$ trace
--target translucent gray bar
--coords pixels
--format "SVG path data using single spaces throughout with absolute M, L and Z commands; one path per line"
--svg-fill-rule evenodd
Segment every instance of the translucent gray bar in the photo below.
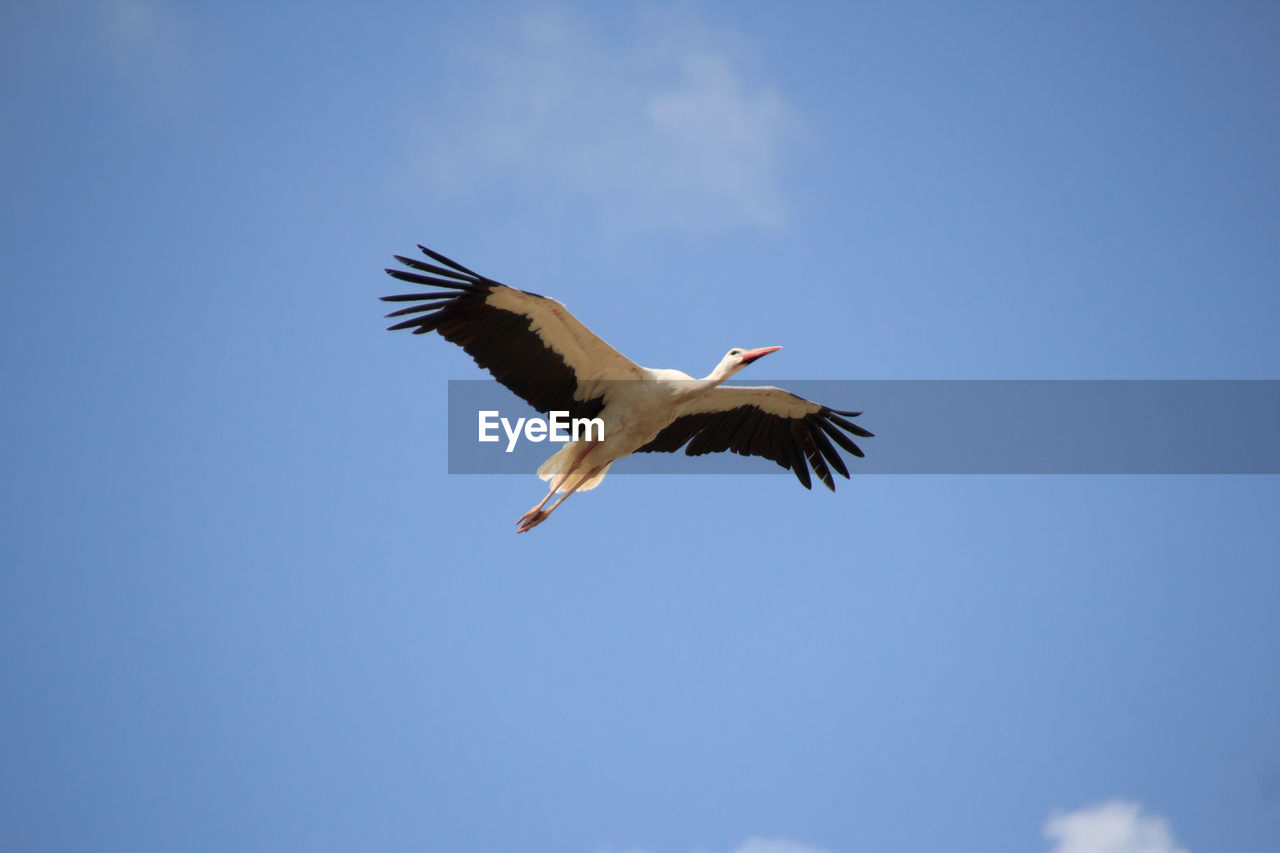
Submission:
M 834 408 L 863 411 L 856 421 L 876 436 L 856 439 L 867 458 L 847 460 L 852 474 L 1280 474 L 1280 380 L 763 380 L 730 384 L 776 386 Z M 505 452 L 509 440 L 499 425 L 497 443 L 478 442 L 478 412 L 497 411 L 514 425 L 516 418 L 542 417 L 509 391 L 491 380 L 452 380 L 448 390 L 449 472 L 464 474 L 529 474 L 563 444 L 518 440 L 512 452 Z M 720 453 L 689 458 L 682 452 L 635 454 L 616 463 L 610 473 L 749 474 L 789 473 L 769 460 Z

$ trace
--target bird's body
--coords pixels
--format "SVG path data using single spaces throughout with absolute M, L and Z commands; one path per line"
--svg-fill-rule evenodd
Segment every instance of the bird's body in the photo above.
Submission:
M 577 485 L 577 491 L 589 490 L 599 484 L 613 461 L 636 452 L 650 442 L 682 412 L 687 405 L 710 386 L 678 370 L 642 368 L 646 378 L 639 380 L 622 380 L 618 383 L 610 383 L 604 406 L 597 416 L 603 423 L 603 441 L 571 441 L 539 467 L 538 474 L 545 481 L 552 480 L 555 475 L 568 472 L 568 468 L 578 456 L 584 454 L 580 466 L 583 470 L 598 470 L 596 476 Z
M 567 411 L 571 417 L 600 418 L 604 427 L 603 439 L 570 441 L 538 468 L 539 477 L 551 484 L 545 498 L 518 520 L 518 533 L 538 525 L 573 492 L 594 488 L 603 479 L 613 461 L 636 452 L 674 452 L 684 446 L 688 456 L 725 450 L 768 458 L 793 471 L 804 487 L 810 488 L 809 467 L 834 491 L 830 467 L 847 478 L 848 471 L 831 441 L 857 457 L 864 454 L 845 433 L 868 437 L 872 434 L 844 418 L 861 413 L 834 410 L 774 387 L 723 386 L 723 382 L 753 361 L 781 348 L 731 349 L 710 374 L 698 380 L 678 370 L 645 368 L 624 357 L 584 326 L 559 302 L 489 280 L 420 245 L 425 255 L 442 266 L 396 255 L 409 270 L 387 269 L 394 278 L 445 290 L 383 297 L 385 301 L 417 303 L 387 316 L 418 315 L 389 327 L 423 333 L 434 331 L 464 348 L 481 367 L 539 411 Z M 545 505 L 556 493 L 561 495 L 548 509 Z

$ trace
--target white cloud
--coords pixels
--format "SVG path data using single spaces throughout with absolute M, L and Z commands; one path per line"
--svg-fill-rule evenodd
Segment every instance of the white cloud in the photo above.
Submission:
M 710 28 L 693 19 L 672 14 L 647 16 L 621 33 L 606 34 L 561 11 L 532 12 L 480 43 L 463 48 L 450 65 L 451 77 L 436 84 L 453 98 L 423 117 L 426 175 L 436 188 L 457 191 L 487 182 L 511 181 L 576 202 L 585 201 L 610 222 L 624 226 L 779 227 L 787 219 L 780 172 L 799 123 L 794 107 L 755 68 L 745 41 L 731 30 Z
M 791 839 L 750 837 L 732 852 L 735 853 L 829 853 L 826 850 Z M 638 848 L 629 848 L 623 853 L 646 853 Z M 613 853 L 612 848 L 601 848 L 600 853 Z M 700 850 L 695 853 L 709 853 L 704 850 Z
M 1113 800 L 1097 806 L 1051 817 L 1044 826 L 1045 837 L 1058 843 L 1051 853 L 1188 853 L 1184 849 L 1176 847 L 1167 819 L 1157 815 L 1142 815 L 1140 804 L 1118 800 Z
M 751 837 L 733 853 L 828 853 L 824 850 L 798 841 L 786 839 L 770 839 Z
M 138 66 L 152 68 L 157 64 L 169 66 L 178 60 L 184 30 L 170 9 L 149 0 L 112 0 L 102 6 L 102 33 L 118 62 L 127 67 Z

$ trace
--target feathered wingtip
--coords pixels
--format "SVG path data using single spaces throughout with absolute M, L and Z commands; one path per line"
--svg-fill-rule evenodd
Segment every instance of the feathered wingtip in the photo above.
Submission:
M 438 262 L 446 265 L 446 266 L 475 280 L 481 279 L 484 277 L 445 256 L 426 247 L 421 244 L 417 244 L 417 247 L 427 256 Z
M 434 330 L 443 319 L 442 309 L 461 296 L 484 290 L 487 280 L 460 264 L 419 244 L 418 248 L 436 264 L 400 255 L 394 255 L 395 260 L 409 269 L 386 268 L 386 273 L 397 280 L 432 288 L 442 288 L 446 292 L 399 294 L 380 297 L 385 302 L 412 302 L 417 303 L 391 312 L 384 316 L 391 318 L 409 315 L 417 315 L 388 327 L 391 331 L 412 328 L 415 334 L 423 334 Z

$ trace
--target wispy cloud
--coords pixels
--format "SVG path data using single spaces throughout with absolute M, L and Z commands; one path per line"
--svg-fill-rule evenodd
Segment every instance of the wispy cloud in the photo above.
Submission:
M 1156 815 L 1143 815 L 1139 804 L 1120 800 L 1113 800 L 1103 804 L 1051 817 L 1044 826 L 1045 837 L 1058 843 L 1051 853 L 1188 853 L 1185 849 L 1176 847 L 1168 821 L 1163 817 Z
M 141 66 L 152 70 L 156 65 L 171 66 L 178 60 L 184 29 L 171 9 L 152 0 L 111 0 L 101 6 L 101 29 L 104 39 L 122 67 L 131 68 Z
M 750 837 L 732 851 L 732 853 L 829 853 L 825 849 L 813 846 L 796 840 L 781 838 Z M 639 848 L 628 848 L 620 853 L 646 853 Z M 604 848 L 598 853 L 614 853 L 613 848 Z M 695 853 L 710 853 L 705 850 L 700 850 Z
M 736 853 L 828 853 L 824 850 L 795 840 L 776 838 L 767 838 L 751 837 L 733 852 Z
M 426 173 L 436 188 L 461 192 L 465 187 L 512 181 L 594 206 L 596 212 L 615 224 L 634 227 L 779 227 L 788 215 L 780 176 L 799 122 L 795 109 L 757 67 L 748 43 L 730 29 L 712 27 L 681 14 L 650 14 L 621 32 L 607 32 L 563 11 L 545 10 L 527 14 L 483 42 L 460 47 L 447 88 L 453 99 L 424 116 Z

